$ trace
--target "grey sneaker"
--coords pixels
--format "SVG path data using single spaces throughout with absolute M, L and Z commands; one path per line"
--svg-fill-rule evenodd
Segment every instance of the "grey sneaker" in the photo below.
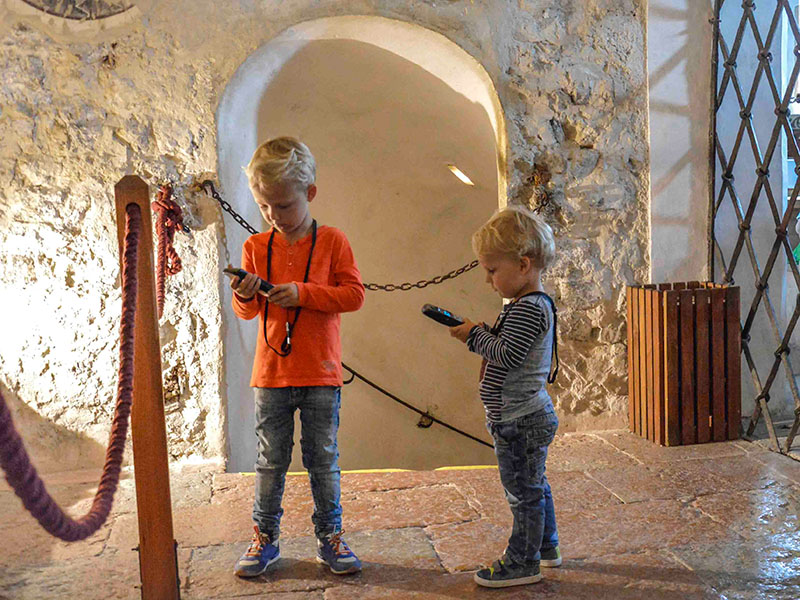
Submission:
M 561 566 L 562 562 L 562 557 L 559 546 L 548 549 L 541 549 L 541 555 L 540 566 L 542 567 L 553 568 Z
M 507 587 L 519 585 L 531 584 L 539 582 L 542 578 L 538 564 L 531 566 L 518 565 L 513 563 L 507 563 L 504 557 L 494 562 L 492 566 L 481 569 L 476 572 L 474 576 L 474 581 L 481 586 L 495 588 Z

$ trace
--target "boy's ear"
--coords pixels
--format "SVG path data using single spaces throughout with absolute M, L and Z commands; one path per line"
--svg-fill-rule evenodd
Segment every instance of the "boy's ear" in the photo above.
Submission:
M 314 184 L 310 184 L 307 190 L 307 201 L 310 202 L 315 198 L 317 191 L 317 186 Z
M 520 266 L 522 272 L 526 273 L 530 270 L 533 265 L 531 258 L 527 256 L 522 256 L 520 259 Z

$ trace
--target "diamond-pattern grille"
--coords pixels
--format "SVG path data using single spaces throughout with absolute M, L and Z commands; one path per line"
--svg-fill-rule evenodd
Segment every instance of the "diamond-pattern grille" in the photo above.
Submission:
M 734 272 L 752 271 L 752 298 L 746 297 L 746 288 L 742 286 L 742 306 L 750 306 L 742 324 L 742 352 L 753 383 L 755 408 L 747 426 L 747 434 L 751 436 L 762 416 L 774 450 L 788 452 L 800 426 L 800 396 L 790 355 L 790 339 L 800 316 L 800 276 L 788 238 L 788 228 L 794 226 L 793 218 L 800 191 L 800 180 L 786 197 L 786 189 L 774 189 L 770 181 L 770 168 L 782 169 L 782 136 L 787 140 L 789 154 L 800 158 L 800 153 L 788 119 L 789 107 L 800 71 L 800 29 L 788 0 L 760 0 L 758 6 L 751 0 L 735 5 L 733 0 L 714 0 L 713 31 L 714 44 L 712 70 L 714 81 L 712 92 L 710 270 L 713 278 L 721 277 L 723 283 L 734 283 Z M 794 402 L 794 420 L 783 448 L 779 442 L 770 412 L 770 391 L 776 396 L 785 392 L 775 383 L 781 369 Z M 787 24 L 789 44 L 793 47 L 793 67 L 783 84 L 779 60 L 774 60 L 772 48 L 780 48 L 783 19 Z M 770 280 L 784 297 L 784 278 L 787 274 L 795 280 L 794 307 L 789 316 L 779 308 L 787 299 L 779 297 L 778 310 L 770 292 Z M 760 239 L 754 244 L 753 226 L 756 219 L 769 222 L 769 213 L 774 224 L 774 239 L 766 261 L 759 260 L 758 249 L 764 250 L 763 225 L 758 228 Z M 731 123 L 730 114 L 739 109 L 739 124 L 732 142 L 727 128 L 719 125 Z M 775 111 L 765 123 L 762 107 L 770 99 Z M 755 59 L 753 77 L 746 69 L 737 67 L 737 61 L 752 63 Z M 774 350 L 772 356 L 764 356 L 764 335 Z M 759 142 L 758 132 L 762 136 L 772 129 L 766 146 Z M 731 44 L 729 40 L 735 18 L 738 22 Z M 755 344 L 752 339 L 758 333 L 763 343 Z M 736 176 L 746 183 L 737 187 Z M 734 246 L 721 240 L 731 241 L 735 232 Z M 755 168 L 754 185 L 751 172 Z

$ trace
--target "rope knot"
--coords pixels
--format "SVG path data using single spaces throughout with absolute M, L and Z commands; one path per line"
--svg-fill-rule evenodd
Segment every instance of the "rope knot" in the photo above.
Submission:
M 156 231 L 158 240 L 156 286 L 157 305 L 159 317 L 162 316 L 165 297 L 165 275 L 174 275 L 182 270 L 182 262 L 173 245 L 175 231 L 184 228 L 181 209 L 172 199 L 172 189 L 170 185 L 161 185 L 156 200 L 151 203 L 151 208 L 159 216 L 156 220 Z

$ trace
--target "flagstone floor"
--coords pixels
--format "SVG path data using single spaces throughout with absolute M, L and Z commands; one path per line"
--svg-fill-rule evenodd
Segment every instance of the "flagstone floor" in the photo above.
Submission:
M 364 562 L 363 573 L 339 578 L 314 562 L 315 545 L 310 517 L 313 506 L 306 476 L 289 476 L 284 505 L 282 559 L 256 580 L 241 580 L 232 575 L 232 566 L 250 539 L 253 475 L 223 473 L 204 466 L 174 466 L 171 481 L 182 599 L 262 598 L 275 600 L 532 598 L 641 600 L 745 599 L 798 600 L 800 594 L 800 462 L 768 451 L 762 444 L 741 441 L 670 448 L 660 448 L 625 431 L 558 435 L 548 458 L 548 475 L 553 489 L 564 559 L 562 568 L 544 570 L 544 581 L 533 586 L 495 590 L 481 589 L 472 582 L 472 571 L 501 555 L 512 523 L 495 468 L 379 473 L 345 473 L 341 482 L 347 540 Z M 133 479 L 130 473 L 121 485 L 109 523 L 87 541 L 69 544 L 51 539 L 24 510 L 19 500 L 4 483 L 0 484 L 0 600 L 139 598 L 138 541 Z M 87 511 L 99 475 L 96 470 L 52 474 L 45 478 L 52 495 L 75 516 Z

